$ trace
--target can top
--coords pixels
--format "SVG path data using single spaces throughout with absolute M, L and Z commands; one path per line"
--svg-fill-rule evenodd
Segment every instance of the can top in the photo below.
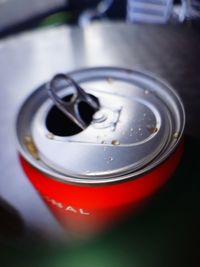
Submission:
M 17 120 L 17 131 L 21 152 L 33 165 L 49 175 L 68 181 L 88 183 L 95 183 L 119 180 L 125 177 L 138 175 L 158 164 L 175 148 L 181 137 L 185 122 L 185 116 L 183 106 L 177 94 L 167 85 L 161 81 L 144 73 L 116 68 L 95 68 L 74 72 L 69 75 L 84 89 L 87 94 L 94 96 L 98 99 L 100 106 L 99 110 L 95 112 L 88 127 L 84 130 L 78 129 L 61 115 L 47 94 L 45 85 L 34 92 L 27 100 L 22 107 Z M 61 83 L 58 87 L 57 93 L 60 98 L 69 99 L 73 94 L 73 89 L 71 85 L 65 86 Z M 80 107 L 80 114 L 87 115 L 87 107 Z

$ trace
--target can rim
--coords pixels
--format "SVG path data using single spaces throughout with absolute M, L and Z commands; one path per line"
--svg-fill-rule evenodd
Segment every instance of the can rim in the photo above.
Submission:
M 107 69 L 115 71 L 127 71 L 128 73 L 132 73 L 136 74 L 143 75 L 155 82 L 164 86 L 173 94 L 178 102 L 181 113 L 181 127 L 176 140 L 175 144 L 166 150 L 160 157 L 156 157 L 154 161 L 151 162 L 144 167 L 136 171 L 128 173 L 119 176 L 104 178 L 106 177 L 99 177 L 98 179 L 86 178 L 88 179 L 67 176 L 63 174 L 52 169 L 46 169 L 41 166 L 39 166 L 35 160 L 25 152 L 21 144 L 17 134 L 17 128 L 19 115 L 24 103 L 35 93 L 35 90 L 25 98 L 20 107 L 17 113 L 15 120 L 15 134 L 18 152 L 28 161 L 28 163 L 32 166 L 49 177 L 62 182 L 67 183 L 86 185 L 96 185 L 100 184 L 100 185 L 112 183 L 117 183 L 131 179 L 132 180 L 137 178 L 150 171 L 165 161 L 176 149 L 180 143 L 182 138 L 185 127 L 186 119 L 185 111 L 183 103 L 179 94 L 173 87 L 161 78 L 156 76 L 150 72 L 145 71 L 138 69 L 131 69 L 116 67 L 111 67 L 108 66 L 104 67 L 94 67 L 79 69 L 67 73 L 70 75 L 76 74 L 77 72 L 92 71 L 99 70 L 103 70 Z M 37 88 L 38 90 L 43 87 L 47 83 L 45 83 Z

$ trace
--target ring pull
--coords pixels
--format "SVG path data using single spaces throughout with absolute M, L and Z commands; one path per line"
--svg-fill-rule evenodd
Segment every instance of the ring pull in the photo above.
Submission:
M 94 114 L 98 109 L 99 111 L 99 103 L 97 98 L 90 95 L 85 92 L 70 76 L 63 74 L 57 74 L 47 85 L 47 87 L 48 93 L 51 98 L 56 106 L 67 116 L 76 124 L 82 129 L 86 129 L 87 125 L 82 119 L 79 110 L 78 105 L 79 107 L 80 102 L 84 102 L 94 110 Z M 57 90 L 59 85 L 62 81 L 66 82 L 66 88 L 72 85 L 74 89 L 74 93 L 70 100 L 67 102 L 60 98 L 56 93 Z

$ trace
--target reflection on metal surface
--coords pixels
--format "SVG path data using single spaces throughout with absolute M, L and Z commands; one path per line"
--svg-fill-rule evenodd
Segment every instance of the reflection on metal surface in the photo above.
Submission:
M 78 180 L 85 183 L 89 182 L 114 181 L 121 179 L 125 176 L 130 177 L 136 176 L 154 167 L 174 149 L 179 139 L 172 138 L 172 132 L 179 131 L 183 132 L 184 124 L 184 113 L 182 105 L 177 94 L 164 83 L 155 78 L 139 72 L 116 68 L 93 68 L 75 72 L 70 74 L 80 85 L 88 95 L 92 95 L 98 99 L 100 107 L 99 111 L 94 114 L 93 120 L 84 130 L 72 133 L 73 125 L 66 123 L 66 133 L 59 134 L 59 131 L 54 132 L 54 128 L 50 129 L 47 122 L 54 107 L 51 100 L 47 97 L 47 93 L 41 87 L 33 94 L 23 106 L 18 119 L 18 135 L 20 139 L 22 129 L 19 125 L 27 125 L 23 129 L 24 134 L 31 131 L 36 146 L 40 154 L 41 161 L 39 165 L 43 172 L 53 171 L 52 176 L 56 177 L 62 175 L 62 179 Z M 73 92 L 73 86 L 69 84 L 67 87 L 60 87 L 57 93 L 60 100 L 64 97 L 69 97 Z M 25 150 L 21 150 L 25 157 L 29 157 Z M 49 131 L 54 135 L 53 138 L 48 138 Z M 113 79 L 113 83 L 108 82 L 108 77 Z M 55 115 L 53 127 L 58 119 Z M 148 95 L 144 92 L 148 89 Z

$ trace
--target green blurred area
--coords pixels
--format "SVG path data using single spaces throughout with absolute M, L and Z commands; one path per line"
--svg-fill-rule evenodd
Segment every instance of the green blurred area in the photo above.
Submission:
M 60 12 L 53 14 L 47 17 L 40 22 L 38 26 L 41 27 L 45 27 L 56 26 L 69 23 L 73 17 L 73 13 L 69 12 Z

